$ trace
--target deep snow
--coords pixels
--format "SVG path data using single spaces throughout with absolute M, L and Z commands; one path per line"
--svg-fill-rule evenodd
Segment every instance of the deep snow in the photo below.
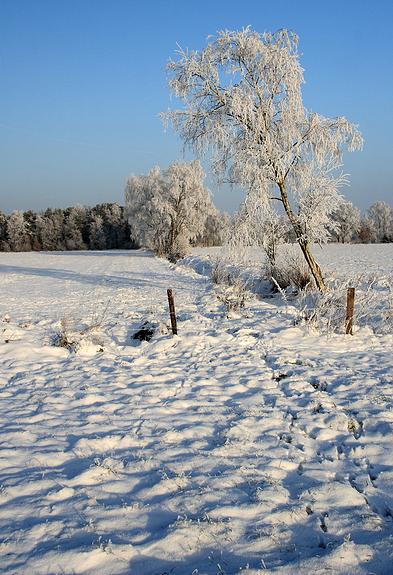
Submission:
M 296 309 L 275 299 L 251 299 L 242 315 L 227 318 L 209 280 L 185 266 L 174 267 L 143 252 L 109 252 L 0 254 L 0 352 L 1 484 L 0 495 L 1 571 L 8 574 L 112 574 L 160 575 L 260 573 L 390 574 L 393 557 L 393 381 L 392 334 L 376 335 L 368 328 L 359 329 L 353 337 L 339 334 L 319 335 L 294 324 Z M 337 246 L 324 250 L 325 263 L 332 271 L 346 273 L 346 269 L 383 275 L 392 272 L 393 247 L 387 246 Z M 76 353 L 53 345 L 63 320 L 81 341 Z M 178 314 L 179 337 L 167 333 L 168 318 L 166 288 L 173 287 Z M 131 337 L 146 319 L 160 326 L 151 342 L 136 343 Z

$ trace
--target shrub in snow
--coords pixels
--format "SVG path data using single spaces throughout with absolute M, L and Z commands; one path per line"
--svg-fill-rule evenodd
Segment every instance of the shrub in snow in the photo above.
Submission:
M 315 286 L 311 273 L 305 262 L 296 251 L 288 246 L 286 249 L 282 250 L 279 257 L 275 260 L 273 265 L 270 261 L 267 270 L 267 279 L 269 279 L 273 282 L 273 286 L 282 290 L 289 288 L 294 288 L 296 292 Z
M 59 347 L 63 347 L 75 353 L 94 353 L 103 351 L 103 344 L 100 331 L 101 325 L 101 321 L 99 322 L 92 320 L 90 324 L 82 328 L 77 327 L 69 318 L 65 317 L 60 320 L 59 329 L 52 335 L 52 345 Z
M 235 269 L 226 259 L 217 259 L 214 263 L 211 269 L 211 279 L 216 286 L 215 291 L 218 300 L 224 304 L 225 310 L 228 317 L 233 313 L 238 313 L 244 309 L 247 301 L 251 296 L 247 285 L 247 281 L 241 277 L 240 271 Z
M 310 242 L 328 239 L 332 213 L 336 211 L 341 200 L 338 189 L 347 179 L 339 172 L 343 149 L 355 150 L 361 147 L 362 139 L 357 128 L 342 117 L 331 119 L 309 111 L 303 105 L 301 91 L 303 76 L 297 49 L 298 36 L 286 30 L 261 35 L 248 28 L 239 31 L 222 31 L 203 50 L 191 52 L 180 50 L 178 60 L 169 62 L 170 86 L 171 91 L 184 102 L 184 108 L 164 115 L 188 145 L 198 153 L 214 151 L 213 167 L 216 173 L 229 176 L 230 181 L 239 183 L 266 200 L 279 202 L 285 212 L 309 268 L 319 289 L 324 291 L 325 285 L 321 271 L 310 250 Z
M 245 307 L 245 305 L 250 296 L 247 287 L 240 277 L 232 280 L 233 283 L 228 285 L 223 284 L 216 288 L 216 295 L 219 301 L 223 303 L 224 305 L 227 317 L 229 317 L 234 313 L 236 314 L 242 311 Z
M 60 321 L 60 326 L 58 330 L 53 334 L 52 339 L 52 344 L 57 347 L 63 347 L 71 351 L 75 351 L 76 341 L 72 334 L 69 324 L 69 320 L 66 318 L 62 318 Z
M 232 275 L 228 268 L 228 264 L 222 259 L 217 259 L 213 264 L 211 270 L 211 278 L 214 284 L 221 285 L 230 285 L 232 280 Z
M 311 327 L 315 328 L 322 333 L 344 333 L 345 328 L 347 287 L 356 287 L 355 300 L 354 323 L 355 329 L 367 327 L 377 334 L 384 334 L 391 333 L 393 328 L 393 278 L 383 278 L 377 281 L 372 279 L 368 280 L 361 276 L 349 277 L 346 281 L 338 280 L 330 281 L 328 285 L 329 289 L 323 293 L 316 292 L 312 293 L 307 291 L 302 293 L 297 303 L 299 311 L 299 321 L 304 322 Z

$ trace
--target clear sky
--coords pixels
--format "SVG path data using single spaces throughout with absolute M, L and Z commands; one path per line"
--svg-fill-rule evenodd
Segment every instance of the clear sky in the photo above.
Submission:
M 393 205 L 393 2 L 388 0 L 287 0 L 167 0 L 0 0 L 0 209 L 7 211 L 69 206 L 77 203 L 91 205 L 106 201 L 123 202 L 124 185 L 129 173 L 146 173 L 154 164 L 165 167 L 172 161 L 182 158 L 182 144 L 171 131 L 165 132 L 158 114 L 171 106 L 165 69 L 168 59 L 175 56 L 176 44 L 193 49 L 204 48 L 207 36 L 221 29 L 236 30 L 248 25 L 260 32 L 286 27 L 299 34 L 302 66 L 305 70 L 304 100 L 307 107 L 324 115 L 343 115 L 359 125 L 365 139 L 364 150 L 345 157 L 345 170 L 351 174 L 351 186 L 344 190 L 347 197 L 362 209 L 380 199 Z M 209 184 L 219 208 L 233 211 L 241 200 L 240 192 L 218 188 L 210 179 Z

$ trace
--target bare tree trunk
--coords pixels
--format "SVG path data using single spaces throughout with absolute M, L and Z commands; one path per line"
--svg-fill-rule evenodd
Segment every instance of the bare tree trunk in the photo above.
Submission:
M 309 244 L 306 240 L 298 239 L 298 242 L 308 265 L 311 272 L 318 288 L 321 292 L 326 290 L 326 288 L 320 267 L 310 250 Z
M 297 219 L 290 206 L 285 184 L 280 182 L 278 186 L 280 190 L 281 198 L 286 212 L 295 232 L 297 240 L 308 266 L 315 281 L 317 288 L 322 292 L 326 290 L 326 288 L 320 267 L 316 261 L 310 249 L 309 243 L 303 236 L 302 230 Z

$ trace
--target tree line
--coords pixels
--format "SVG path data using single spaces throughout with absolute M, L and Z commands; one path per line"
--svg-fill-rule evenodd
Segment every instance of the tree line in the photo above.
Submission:
M 202 187 L 203 174 L 198 163 L 191 165 L 176 163 L 169 169 L 163 172 L 157 167 L 152 169 L 147 176 L 142 175 L 129 177 L 126 189 L 126 208 L 114 203 L 99 204 L 91 208 L 79 205 L 63 209 L 49 208 L 42 212 L 14 210 L 9 216 L 0 211 L 0 251 L 42 251 L 132 249 L 142 246 L 149 247 L 161 255 L 168 255 L 174 259 L 185 254 L 189 246 L 219 246 L 229 240 L 248 245 L 260 245 L 267 253 L 269 260 L 274 260 L 276 247 L 280 242 L 295 243 L 296 238 L 284 217 L 278 216 L 264 205 L 253 202 L 243 204 L 232 218 L 215 207 L 206 189 Z M 382 243 L 393 242 L 393 208 L 384 202 L 378 201 L 371 205 L 362 217 L 358 208 L 347 201 L 342 201 L 340 209 L 332 214 L 328 241 L 342 243 Z
M 140 217 L 148 221 L 150 216 L 141 214 L 141 206 L 128 204 L 127 213 L 124 207 L 114 203 L 105 203 L 90 207 L 79 205 L 66 208 L 49 208 L 41 212 L 13 210 L 11 214 L 7 215 L 0 211 L 0 252 L 37 251 L 99 250 L 122 249 L 133 249 L 143 246 L 155 249 L 160 245 L 167 248 L 169 236 L 179 252 L 181 242 L 184 242 L 184 206 L 181 201 L 178 205 L 178 217 L 172 228 L 168 228 L 169 232 L 165 236 L 165 230 L 168 222 L 161 210 L 150 221 L 157 227 L 156 242 L 152 243 L 147 232 L 143 234 L 138 223 Z M 208 198 L 209 208 L 203 216 L 199 215 L 198 224 L 193 223 L 191 244 L 201 246 L 222 245 L 229 223 L 229 216 L 218 211 Z M 161 180 L 156 169 L 157 181 Z M 163 256 L 162 250 L 156 250 Z
M 37 213 L 31 210 L 23 212 L 16 209 L 8 216 L 0 211 L 0 251 L 50 251 L 81 250 L 128 249 L 136 247 L 136 242 L 132 239 L 128 222 L 124 215 L 124 208 L 114 203 L 105 203 L 90 207 L 78 205 L 64 209 L 57 208 L 55 209 L 49 208 L 42 212 Z
M 328 241 L 342 243 L 388 243 L 393 242 L 393 207 L 382 201 L 378 201 L 371 205 L 365 212 L 363 216 L 361 216 L 360 210 L 348 201 L 341 199 L 338 208 L 331 214 L 331 223 L 327 225 L 329 234 Z

